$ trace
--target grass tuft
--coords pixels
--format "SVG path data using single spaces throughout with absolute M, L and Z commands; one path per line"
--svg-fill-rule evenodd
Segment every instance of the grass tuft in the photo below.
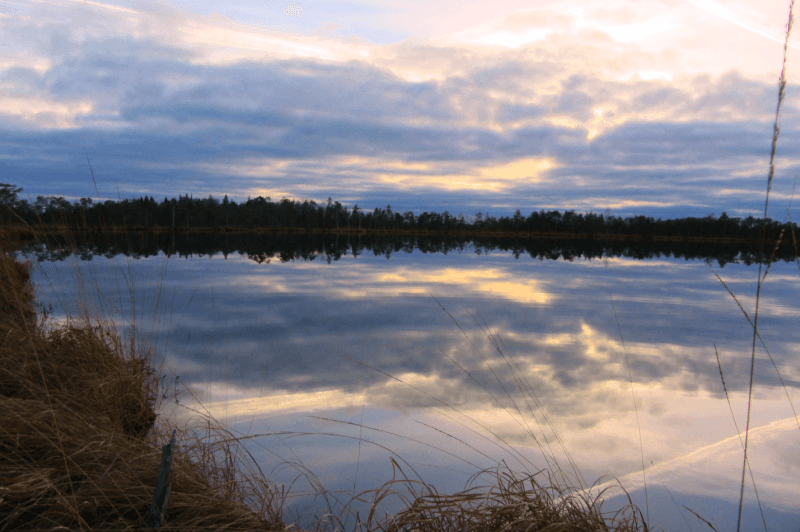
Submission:
M 144 520 L 152 500 L 161 458 L 160 444 L 167 442 L 167 429 L 156 417 L 157 375 L 151 367 L 152 353 L 127 353 L 110 324 L 68 320 L 58 327 L 46 327 L 38 318 L 35 308 L 28 264 L 22 264 L 5 252 L 0 255 L 0 409 L 4 415 L 0 428 L 0 530 L 132 530 L 144 528 Z M 241 453 L 235 439 L 218 438 L 211 444 L 184 429 L 180 436 L 164 530 L 276 530 L 285 528 L 279 517 L 279 493 L 242 475 Z
M 428 493 L 416 496 L 406 508 L 374 529 L 389 532 L 472 532 L 495 531 L 500 532 L 545 531 L 561 532 L 572 531 L 616 531 L 621 532 L 649 530 L 641 512 L 632 502 L 610 515 L 602 511 L 603 499 L 610 487 L 592 495 L 590 490 L 578 490 L 562 487 L 554 481 L 547 471 L 521 476 L 509 469 L 498 467 L 494 472 L 494 485 L 473 488 L 451 495 L 441 495 L 428 486 Z M 472 478 L 477 478 L 490 471 L 483 471 Z

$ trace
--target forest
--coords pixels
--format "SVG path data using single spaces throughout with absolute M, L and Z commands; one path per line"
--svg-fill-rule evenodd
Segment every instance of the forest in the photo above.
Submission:
M 329 198 L 323 205 L 307 200 L 301 202 L 285 198 L 277 201 L 259 196 L 239 203 L 224 196 L 221 200 L 212 196 L 197 198 L 187 195 L 157 202 L 152 196 L 97 202 L 87 197 L 71 202 L 60 196 L 37 196 L 34 203 L 19 197 L 23 189 L 7 183 L 0 183 L 0 215 L 5 224 L 26 224 L 32 226 L 66 226 L 76 229 L 125 230 L 159 229 L 183 232 L 205 229 L 226 230 L 284 229 L 297 232 L 447 234 L 485 233 L 510 234 L 525 238 L 557 235 L 589 239 L 680 240 L 774 241 L 795 236 L 797 225 L 793 222 L 780 222 L 770 219 L 730 217 L 726 214 L 663 220 L 641 215 L 628 217 L 588 213 L 535 210 L 525 217 L 519 209 L 511 216 L 494 217 L 479 212 L 473 216 L 455 215 L 448 212 L 395 212 L 391 207 L 363 210 L 357 205 L 349 207 Z
M 767 256 L 762 255 L 760 246 L 738 241 L 709 241 L 703 242 L 659 240 L 638 241 L 565 238 L 535 238 L 519 239 L 500 236 L 459 235 L 367 234 L 313 234 L 304 233 L 292 234 L 244 232 L 221 233 L 203 232 L 84 232 L 77 234 L 56 233 L 20 246 L 18 251 L 39 261 L 62 261 L 75 254 L 82 260 L 92 260 L 96 255 L 109 258 L 119 255 L 141 258 L 160 256 L 185 258 L 222 255 L 226 260 L 229 256 L 243 256 L 260 264 L 317 260 L 329 263 L 348 257 L 372 256 L 390 259 L 393 255 L 417 253 L 427 254 L 470 253 L 485 255 L 497 253 L 511 254 L 516 260 L 525 257 L 537 260 L 603 260 L 611 258 L 625 258 L 639 260 L 673 258 L 688 261 L 703 260 L 710 265 L 716 262 L 721 268 L 730 263 L 754 264 L 796 260 L 797 255 L 792 246 L 782 246 Z

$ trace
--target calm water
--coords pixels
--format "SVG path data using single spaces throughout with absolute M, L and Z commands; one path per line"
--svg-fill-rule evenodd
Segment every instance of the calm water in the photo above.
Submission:
M 41 300 L 53 303 L 58 319 L 87 293 L 93 307 L 128 324 L 135 310 L 137 327 L 155 341 L 166 362 L 167 379 L 180 385 L 180 405 L 171 404 L 164 414 L 179 418 L 188 414 L 181 406 L 203 407 L 240 434 L 265 434 L 247 443 L 269 476 L 288 485 L 299 473 L 285 462 L 301 464 L 314 472 L 326 488 L 351 493 L 377 487 L 391 478 L 390 455 L 404 458 L 407 475 L 417 474 L 444 493 L 460 489 L 471 475 L 502 460 L 520 473 L 562 467 L 575 485 L 609 475 L 619 478 L 645 510 L 641 448 L 646 468 L 651 524 L 670 530 L 702 530 L 707 526 L 682 508 L 686 504 L 723 531 L 735 528 L 743 450 L 733 420 L 744 431 L 752 334 L 742 313 L 713 273 L 719 273 L 748 312 L 753 313 L 757 267 L 734 264 L 713 268 L 703 261 L 610 259 L 541 261 L 500 252 L 477 255 L 467 248 L 463 253 L 344 257 L 329 264 L 325 260 L 257 263 L 242 256 L 132 259 L 122 256 L 39 263 L 33 277 Z M 756 360 L 750 460 L 770 530 L 797 530 L 800 525 L 800 432 L 789 399 L 762 347 Z M 774 266 L 763 289 L 759 328 L 793 400 L 799 395 L 798 265 L 782 263 Z M 745 516 L 748 531 L 763 528 L 749 478 Z M 714 345 L 718 349 L 734 416 L 724 396 Z M 293 509 L 316 511 L 319 503 L 292 499 Z M 308 487 L 300 480 L 293 488 L 299 493 Z

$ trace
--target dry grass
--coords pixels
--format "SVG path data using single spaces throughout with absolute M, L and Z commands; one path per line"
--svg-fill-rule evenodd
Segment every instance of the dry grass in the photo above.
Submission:
M 423 494 L 416 493 L 408 480 L 393 481 L 375 492 L 375 502 L 388 494 L 394 494 L 394 484 L 407 484 L 412 497 L 408 498 L 406 508 L 384 522 L 373 525 L 374 507 L 364 527 L 370 530 L 379 530 L 387 532 L 470 532 L 601 531 L 633 532 L 648 529 L 641 511 L 628 498 L 629 504 L 613 513 L 602 512 L 603 499 L 610 487 L 595 494 L 588 490 L 577 490 L 561 486 L 545 471 L 523 476 L 499 466 L 492 476 L 495 481 L 492 485 L 477 486 L 452 495 L 438 494 L 432 486 L 423 485 Z M 473 480 L 482 477 L 488 470 L 474 475 Z
M 780 129 L 779 124 L 782 104 L 785 96 L 786 79 L 786 66 L 789 41 L 794 19 L 793 14 L 794 0 L 789 1 L 788 16 L 783 50 L 782 67 L 779 82 L 777 103 L 774 124 L 766 192 L 765 194 L 764 221 L 762 228 L 761 260 L 759 264 L 755 306 L 752 324 L 753 329 L 747 409 L 745 431 L 743 446 L 743 462 L 741 479 L 737 527 L 737 532 L 741 530 L 744 495 L 744 490 L 749 462 L 748 457 L 752 399 L 754 384 L 755 359 L 758 333 L 759 308 L 760 304 L 762 287 L 779 246 L 781 237 L 776 244 L 771 259 L 762 276 L 764 252 L 763 236 L 766 230 L 766 222 L 769 212 L 769 200 L 775 172 L 775 156 Z M 731 293 L 735 301 L 735 296 Z
M 0 530 L 130 530 L 144 528 L 144 520 L 152 500 L 161 458 L 159 443 L 166 443 L 166 428 L 155 422 L 157 379 L 147 354 L 127 353 L 109 324 L 69 321 L 58 327 L 44 327 L 35 311 L 28 265 L 18 263 L 4 252 L 0 256 L 0 413 Z M 236 441 L 220 438 L 210 444 L 184 431 L 180 437 L 175 459 L 165 530 L 275 530 L 285 528 L 279 519 L 280 501 L 278 494 L 254 475 L 244 478 L 240 461 L 246 459 Z

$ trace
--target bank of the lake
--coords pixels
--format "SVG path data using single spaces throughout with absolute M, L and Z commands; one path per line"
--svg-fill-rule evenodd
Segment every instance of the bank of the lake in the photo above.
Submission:
M 21 235 L 35 235 L 40 238 L 50 235 L 78 235 L 95 232 L 110 233 L 146 232 L 157 234 L 175 234 L 198 233 L 231 234 L 324 235 L 445 237 L 467 239 L 510 239 L 526 241 L 531 240 L 584 240 L 616 242 L 662 242 L 708 244 L 733 244 L 751 246 L 759 245 L 763 241 L 767 249 L 772 249 L 785 238 L 790 241 L 791 229 L 787 232 L 780 224 L 777 231 L 771 230 L 764 240 L 759 232 L 749 237 L 727 236 L 710 232 L 706 234 L 664 234 L 598 231 L 594 232 L 561 230 L 555 231 L 501 230 L 463 228 L 439 229 L 367 228 L 344 227 L 336 228 L 285 226 L 202 226 L 138 225 L 134 224 L 99 226 L 88 226 L 79 221 L 72 223 L 58 224 L 37 223 L 33 225 L 10 225 L 9 229 Z
M 44 324 L 33 297 L 28 264 L 19 263 L 4 252 L 0 255 L 0 434 L 0 530 L 133 530 L 145 528 L 162 462 L 161 446 L 169 441 L 171 428 L 157 421 L 158 375 L 150 365 L 152 357 L 145 346 L 122 345 L 112 323 L 78 319 L 54 327 Z M 258 477 L 246 473 L 234 442 L 218 438 L 213 443 L 182 429 L 173 462 L 164 530 L 281 530 L 279 496 L 270 485 L 258 484 Z

